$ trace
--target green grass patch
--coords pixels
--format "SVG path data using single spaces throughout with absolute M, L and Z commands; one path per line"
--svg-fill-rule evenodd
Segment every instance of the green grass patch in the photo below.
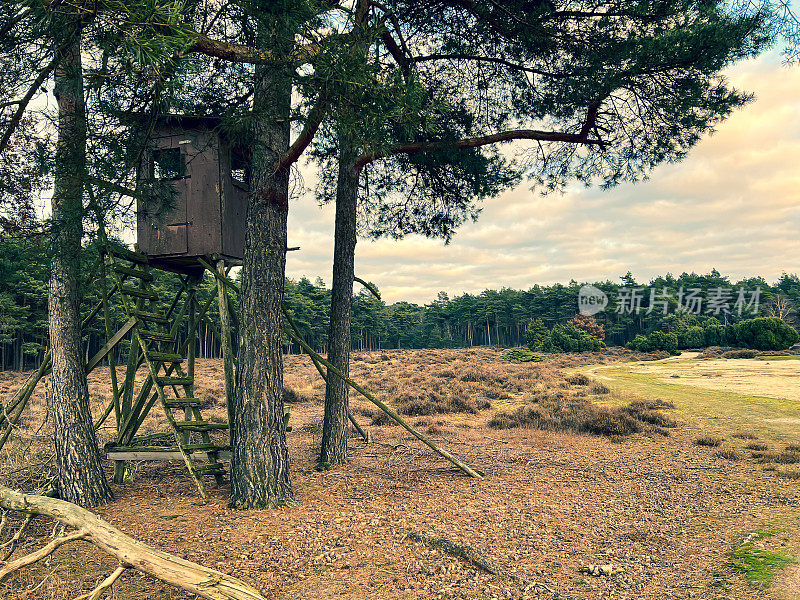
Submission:
M 606 398 L 609 404 L 625 404 L 624 397 L 632 394 L 647 398 L 668 400 L 674 404 L 676 416 L 685 418 L 704 435 L 715 437 L 737 437 L 791 444 L 800 438 L 800 402 L 787 399 L 749 395 L 728 391 L 710 389 L 682 383 L 665 382 L 663 373 L 652 373 L 631 372 L 638 367 L 635 363 L 622 365 L 586 366 L 577 370 L 592 377 L 603 376 L 603 382 L 613 393 Z M 699 361 L 693 359 L 685 362 L 687 370 Z M 670 369 L 674 369 L 676 361 L 670 361 Z
M 779 356 L 757 356 L 755 360 L 766 361 L 777 361 L 796 360 L 800 360 L 800 355 L 783 355 Z
M 770 586 L 778 571 L 795 562 L 795 559 L 784 551 L 769 551 L 756 546 L 756 542 L 773 536 L 784 531 L 782 528 L 773 530 L 757 530 L 754 535 L 748 536 L 748 540 L 733 550 L 731 557 L 730 566 L 737 572 L 743 575 L 749 584 L 755 588 L 763 590 Z

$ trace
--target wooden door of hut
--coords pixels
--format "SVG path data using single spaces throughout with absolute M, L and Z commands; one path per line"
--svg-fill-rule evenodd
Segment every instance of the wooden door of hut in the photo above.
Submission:
M 180 272 L 197 269 L 197 257 L 216 256 L 234 264 L 243 257 L 245 221 L 250 172 L 250 151 L 248 145 L 223 134 L 218 119 L 206 117 L 170 116 L 161 118 L 155 126 L 150 147 L 145 154 L 145 163 L 141 170 L 140 188 L 153 191 L 138 201 L 138 242 L 140 250 L 149 257 L 153 265 Z

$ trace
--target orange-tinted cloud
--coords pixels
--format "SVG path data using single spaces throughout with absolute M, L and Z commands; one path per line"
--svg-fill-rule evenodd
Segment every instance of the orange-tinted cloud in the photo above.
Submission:
M 783 272 L 800 272 L 800 66 L 786 67 L 773 54 L 735 66 L 729 76 L 737 88 L 755 92 L 757 99 L 722 124 L 714 135 L 702 141 L 681 164 L 659 166 L 649 181 L 634 185 L 623 185 L 609 191 L 578 188 L 543 198 L 524 185 L 485 203 L 479 222 L 462 227 L 450 245 L 413 236 L 402 241 L 358 242 L 355 271 L 362 278 L 374 281 L 381 289 L 386 300 L 430 301 L 440 289 L 455 294 L 505 286 L 520 288 L 556 282 L 614 279 L 630 270 L 640 281 L 665 272 L 708 271 L 713 267 L 735 278 L 754 275 L 775 279 Z M 290 219 L 290 244 L 304 248 L 290 255 L 286 266 L 289 277 L 319 276 L 330 283 L 333 222 L 333 207 L 319 208 L 313 199 L 305 198 L 293 204 Z

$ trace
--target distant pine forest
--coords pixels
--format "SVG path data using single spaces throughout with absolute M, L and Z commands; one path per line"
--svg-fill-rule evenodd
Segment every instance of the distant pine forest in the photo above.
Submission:
M 532 320 L 539 319 L 548 327 L 564 323 L 577 315 L 579 291 L 586 283 L 571 281 L 567 284 L 539 285 L 532 281 L 529 289 L 488 289 L 477 294 L 465 293 L 451 297 L 443 291 L 427 305 L 405 302 L 386 303 L 360 284 L 355 283 L 352 322 L 352 347 L 356 350 L 443 348 L 495 345 L 509 347 L 526 345 L 525 329 Z M 623 345 L 637 337 L 715 319 L 725 323 L 755 316 L 776 316 L 797 327 L 797 309 L 800 305 L 800 281 L 796 274 L 784 274 L 771 284 L 759 276 L 736 281 L 713 270 L 707 274 L 682 273 L 679 277 L 667 274 L 648 281 L 637 281 L 630 273 L 621 275 L 618 281 L 591 282 L 610 300 L 607 307 L 593 316 L 604 328 L 607 345 Z M 0 240 L 0 365 L 4 371 L 37 368 L 47 347 L 47 285 L 49 269 L 46 242 L 42 236 L 6 236 Z M 309 344 L 319 351 L 326 352 L 331 293 L 320 279 L 286 279 L 285 303 Z M 88 266 L 82 286 L 83 311 L 85 315 L 102 299 L 93 266 L 97 263 L 98 250 L 91 244 L 86 248 L 84 264 Z M 220 357 L 221 349 L 212 324 L 200 323 L 196 352 L 198 357 Z M 95 318 L 83 331 L 87 358 L 93 355 L 106 340 L 104 321 Z M 173 297 L 181 285 L 177 275 L 155 270 L 155 288 L 161 298 Z M 111 321 L 119 327 L 127 318 L 120 303 L 112 302 Z M 198 296 L 202 302 L 213 291 L 214 282 L 208 274 L 199 287 Z M 683 311 L 678 309 L 693 296 L 706 302 Z M 212 323 L 218 322 L 218 304 L 211 301 L 208 313 Z M 286 340 L 285 352 L 298 353 L 300 348 Z M 126 348 L 118 347 L 118 360 L 124 360 Z M 651 293 L 657 303 L 650 309 Z M 748 305 L 736 303 L 743 296 Z M 238 298 L 233 298 L 234 311 L 238 305 Z M 379 291 L 380 281 L 371 283 Z

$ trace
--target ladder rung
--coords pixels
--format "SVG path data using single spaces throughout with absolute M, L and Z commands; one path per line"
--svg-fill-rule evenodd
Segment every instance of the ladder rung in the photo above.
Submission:
M 206 421 L 175 421 L 175 428 L 181 430 L 200 431 L 204 431 L 220 429 L 228 429 L 228 423 L 214 423 Z
M 185 451 L 189 453 L 208 453 L 219 452 L 229 450 L 229 446 L 218 446 L 214 444 L 210 443 L 199 443 L 197 444 L 193 444 L 183 445 L 182 448 Z
M 141 264 L 149 264 L 148 258 L 142 253 L 132 251 L 126 248 L 113 247 L 109 247 L 108 252 L 114 256 L 122 259 Z
M 120 286 L 120 290 L 123 294 L 136 297 L 152 300 L 158 300 L 158 295 L 151 291 L 124 285 Z
M 167 398 L 165 402 L 166 406 L 170 408 L 177 408 L 196 407 L 203 406 L 207 401 L 195 398 L 187 397 L 185 398 Z
M 162 432 L 139 436 L 132 437 L 132 442 L 146 442 L 155 439 L 163 439 L 167 438 L 171 439 L 174 438 L 174 433 L 170 431 L 165 431 L 167 432 Z
M 156 361 L 164 363 L 179 363 L 183 362 L 184 358 L 183 356 L 179 354 L 159 352 L 148 352 L 148 356 L 152 361 Z
M 156 446 L 136 446 L 110 445 L 105 448 L 107 452 L 171 452 L 176 450 L 175 446 L 170 447 Z M 172 434 L 174 438 L 174 434 Z
M 157 383 L 163 386 L 188 386 L 193 384 L 193 378 L 189 377 L 178 377 L 158 376 L 156 379 Z
M 138 330 L 138 335 L 143 338 L 148 339 L 159 341 L 169 342 L 173 342 L 174 340 L 171 334 L 162 332 L 151 331 L 142 329 Z
M 153 281 L 154 278 L 152 274 L 142 270 L 128 267 L 120 265 L 115 265 L 114 268 L 115 272 L 126 275 L 143 280 L 148 282 Z
M 161 315 L 154 313 L 142 311 L 134 311 L 134 316 L 144 321 L 160 324 L 169 324 L 170 320 Z
M 193 470 L 196 475 L 222 475 L 226 473 L 224 466 L 218 463 L 216 464 L 211 464 L 200 466 L 193 466 Z

